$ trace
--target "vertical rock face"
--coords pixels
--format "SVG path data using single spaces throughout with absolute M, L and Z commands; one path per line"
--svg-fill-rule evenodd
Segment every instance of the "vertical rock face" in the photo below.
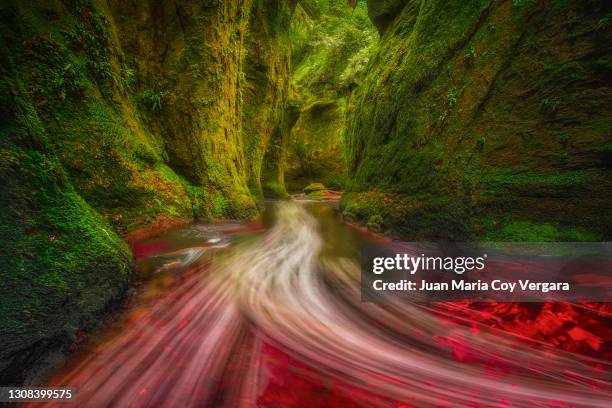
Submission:
M 320 182 L 335 189 L 343 188 L 346 176 L 346 166 L 343 149 L 343 135 L 345 127 L 345 110 L 350 90 L 357 86 L 378 36 L 376 30 L 370 21 L 366 5 L 353 2 L 354 8 L 346 1 L 322 0 L 300 2 L 294 14 L 289 32 L 292 40 L 293 51 L 291 112 L 288 116 L 291 129 L 287 151 L 286 179 L 288 188 L 298 192 L 311 183 Z
M 123 51 L 132 60 L 142 82 L 141 88 L 160 95 L 163 100 L 157 114 L 152 117 L 153 127 L 163 138 L 170 166 L 194 185 L 209 185 L 223 192 L 226 198 L 233 203 L 233 215 L 238 216 L 256 207 L 247 187 L 248 171 L 241 132 L 242 93 L 244 89 L 243 66 L 246 53 L 245 41 L 247 36 L 251 9 L 251 0 L 226 2 L 208 1 L 163 2 L 111 1 L 111 10 L 117 29 L 117 35 Z
M 287 143 L 288 123 L 286 112 L 290 81 L 290 59 L 291 49 L 288 34 L 290 20 L 294 6 L 290 1 L 272 0 L 254 3 L 251 14 L 250 33 L 246 40 L 246 56 L 241 95 L 243 99 L 242 133 L 246 160 L 249 187 L 254 195 L 261 196 L 263 187 L 267 194 L 282 196 L 286 194 L 284 186 L 284 151 Z
M 291 129 L 289 148 L 287 152 L 287 169 L 289 176 L 287 183 L 288 187 L 300 191 L 312 182 L 322 182 L 325 186 L 336 189 L 342 188 L 345 176 L 346 168 L 343 158 L 342 138 L 344 129 L 345 110 L 345 101 L 343 97 L 336 100 L 317 100 L 302 108 L 297 119 Z
M 9 0 L 0 4 L 0 120 L 0 186 L 2 210 L 0 222 L 0 383 L 27 381 L 17 375 L 34 366 L 51 350 L 70 344 L 78 330 L 94 326 L 101 311 L 126 290 L 131 257 L 119 234 L 162 219 L 241 217 L 250 216 L 256 211 L 264 152 L 274 150 L 282 136 L 282 113 L 287 91 L 288 47 L 281 34 L 292 7 L 285 2 L 217 1 L 146 2 L 132 1 L 92 1 L 22 2 Z M 244 126 L 246 116 L 260 120 Z M 244 66 L 247 58 L 256 68 Z M 282 176 L 275 177 L 282 190 Z
M 385 31 L 388 26 L 393 23 L 397 15 L 399 15 L 408 0 L 380 0 L 376 1 L 368 1 L 368 15 L 381 34 Z
M 349 109 L 347 143 L 352 194 L 346 195 L 345 210 L 359 219 L 382 215 L 393 228 L 413 238 L 464 238 L 483 234 L 496 239 L 592 239 L 611 236 L 612 210 L 610 154 L 612 143 L 609 115 L 612 98 L 610 86 L 611 64 L 610 11 L 604 1 L 567 2 L 551 1 L 412 1 L 398 2 L 368 2 L 375 23 L 384 34 L 376 53 L 370 62 L 365 82 L 354 94 Z
M 0 54 L 7 63 L 0 66 L 0 107 L 2 124 L 0 154 L 0 295 L 0 384 L 18 384 L 28 380 L 26 369 L 39 364 L 51 352 L 74 340 L 76 333 L 82 328 L 94 327 L 101 311 L 110 303 L 121 298 L 126 288 L 131 258 L 128 248 L 112 230 L 107 221 L 87 204 L 77 192 L 57 156 L 50 151 L 51 137 L 32 103 L 25 95 L 24 86 L 15 72 L 12 59 L 5 60 L 7 48 L 4 40 L 0 45 Z

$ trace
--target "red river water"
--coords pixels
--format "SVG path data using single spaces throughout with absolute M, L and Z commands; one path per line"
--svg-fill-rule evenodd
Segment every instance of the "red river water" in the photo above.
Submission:
M 360 301 L 359 242 L 372 238 L 338 221 L 332 205 L 284 202 L 275 204 L 267 211 L 262 226 L 241 224 L 193 225 L 168 232 L 158 238 L 136 244 L 134 248 L 143 282 L 117 321 L 90 336 L 49 381 L 52 386 L 73 387 L 77 397 L 74 407 L 490 407 L 612 407 L 612 386 L 609 361 L 569 352 L 546 344 L 533 345 L 508 333 L 477 324 L 465 325 L 443 317 L 432 305 L 393 302 L 371 303 Z

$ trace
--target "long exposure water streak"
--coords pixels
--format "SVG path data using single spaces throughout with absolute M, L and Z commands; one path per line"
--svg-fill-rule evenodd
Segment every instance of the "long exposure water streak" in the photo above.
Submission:
M 52 379 L 53 384 L 75 388 L 79 406 L 95 407 L 202 406 L 332 406 L 473 406 L 562 407 L 569 406 L 608 407 L 612 405 L 609 363 L 567 353 L 544 344 L 536 348 L 516 337 L 489 330 L 474 331 L 441 318 L 432 305 L 402 302 L 362 303 L 359 290 L 359 242 L 365 237 L 337 220 L 331 206 L 283 202 L 274 204 L 268 213 L 272 226 L 224 249 L 213 249 L 228 244 L 221 239 L 210 239 L 197 246 L 170 251 L 151 258 L 167 262 L 155 269 L 176 274 L 173 281 L 131 311 L 129 321 L 94 346 L 85 347 Z M 459 349 L 465 358 L 456 358 Z

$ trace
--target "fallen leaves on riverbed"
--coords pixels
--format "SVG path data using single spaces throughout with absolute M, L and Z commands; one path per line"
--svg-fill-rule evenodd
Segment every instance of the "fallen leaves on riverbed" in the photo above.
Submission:
M 568 303 L 564 302 L 530 303 L 463 302 L 440 304 L 440 309 L 450 313 L 445 313 L 444 317 L 464 324 L 477 323 L 509 332 L 527 340 L 546 343 L 567 351 L 612 361 L 612 303 Z

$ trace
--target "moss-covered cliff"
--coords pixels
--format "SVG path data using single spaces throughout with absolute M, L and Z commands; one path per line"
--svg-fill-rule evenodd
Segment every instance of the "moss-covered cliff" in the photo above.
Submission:
M 463 238 L 485 236 L 491 239 L 577 240 L 612 236 L 612 192 L 611 162 L 612 136 L 609 112 L 611 105 L 610 7 L 604 1 L 438 1 L 396 0 L 383 2 L 369 1 L 369 13 L 382 35 L 362 86 L 355 91 L 349 107 L 347 138 L 350 184 L 343 204 L 347 215 L 366 221 L 372 217 L 410 238 Z
M 24 380 L 17 375 L 36 363 L 49 350 L 69 343 L 77 331 L 94 325 L 104 307 L 121 296 L 127 286 L 131 256 L 119 235 L 158 221 L 200 218 L 239 218 L 254 215 L 261 197 L 259 182 L 264 154 L 277 138 L 288 87 L 289 48 L 281 33 L 292 8 L 287 2 L 213 1 L 155 2 L 119 1 L 50 1 L 22 2 L 9 0 L 0 4 L 0 83 L 1 109 L 0 179 L 2 210 L 0 225 L 0 382 Z M 270 172 L 283 167 L 281 159 L 269 165 Z M 284 191 L 281 175 L 275 180 Z M 263 65 L 263 77 L 255 76 Z
M 348 2 L 344 0 L 313 0 L 301 2 L 296 9 L 289 32 L 292 45 L 292 80 L 293 88 L 289 118 L 290 133 L 287 151 L 287 186 L 293 190 L 300 190 L 312 182 L 320 182 L 337 189 L 343 188 L 346 180 L 346 166 L 343 148 L 346 102 L 351 90 L 358 86 L 363 72 L 378 36 L 374 27 L 369 20 L 365 2 Z
M 253 194 L 258 198 L 263 194 L 282 197 L 286 195 L 284 182 L 285 156 L 289 127 L 289 120 L 287 108 L 291 76 L 291 46 L 288 33 L 290 23 L 296 3 L 292 1 L 275 0 L 255 3 L 251 12 L 250 33 L 246 42 L 246 58 L 244 71 L 242 96 L 243 100 L 242 134 L 248 171 L 248 184 Z
M 131 256 L 126 245 L 113 231 L 108 222 L 79 195 L 57 156 L 52 150 L 52 137 L 35 108 L 25 95 L 25 90 L 9 63 L 0 68 L 3 81 L 0 87 L 0 103 L 2 123 L 2 144 L 0 151 L 0 303 L 0 384 L 20 383 L 25 380 L 25 369 L 38 363 L 48 352 L 72 341 L 79 330 L 94 326 L 101 310 L 121 296 L 126 287 Z M 16 87 L 7 87 L 6 78 L 14 78 Z
M 135 94 L 141 106 L 148 107 L 144 120 L 153 133 L 161 138 L 170 167 L 189 184 L 188 191 L 198 215 L 241 217 L 255 212 L 256 204 L 248 189 L 248 169 L 241 134 L 242 93 L 244 89 L 244 61 L 247 53 L 245 43 L 249 28 L 251 0 L 230 2 L 202 2 L 190 1 L 178 3 L 127 1 L 110 1 L 110 10 L 118 41 L 126 58 L 126 63 L 136 74 Z

